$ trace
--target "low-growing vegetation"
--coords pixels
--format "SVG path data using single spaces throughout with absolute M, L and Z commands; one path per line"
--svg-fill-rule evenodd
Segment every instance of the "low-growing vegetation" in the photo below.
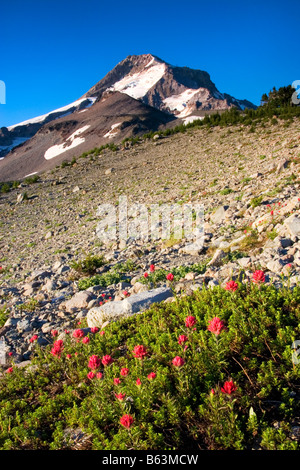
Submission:
M 299 450 L 299 443 L 294 436 L 294 427 L 299 421 L 299 366 L 293 358 L 292 343 L 300 337 L 300 287 L 293 290 L 264 285 L 263 273 L 257 272 L 253 277 L 254 283 L 241 284 L 232 281 L 224 288 L 204 289 L 170 303 L 153 305 L 148 311 L 108 325 L 102 330 L 96 327 L 90 330 L 77 326 L 73 333 L 65 332 L 62 339 L 53 338 L 55 343 L 42 349 L 34 336 L 35 356 L 30 367 L 25 370 L 17 368 L 13 361 L 0 380 L 0 449 L 90 449 L 99 450 L 150 449 L 161 450 L 234 449 Z

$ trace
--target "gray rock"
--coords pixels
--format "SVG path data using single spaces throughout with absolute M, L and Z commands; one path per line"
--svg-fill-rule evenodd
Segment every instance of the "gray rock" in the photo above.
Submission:
M 226 212 L 229 206 L 221 206 L 211 215 L 210 219 L 212 223 L 217 224 L 221 223 L 225 218 L 226 216 Z
M 18 331 L 23 332 L 28 332 L 32 330 L 33 328 L 32 324 L 31 323 L 28 319 L 24 319 L 19 321 L 18 320 L 17 327 Z
M 47 240 L 51 238 L 52 238 L 53 234 L 53 232 L 52 231 L 48 231 L 45 236 L 45 240 Z
M 223 250 L 219 249 L 217 249 L 213 257 L 209 263 L 208 262 L 208 266 L 218 266 L 222 265 L 223 261 L 223 260 L 226 256 L 226 254 Z
M 251 263 L 251 257 L 245 257 L 238 259 L 237 262 L 241 267 L 246 268 L 244 267 L 249 267 L 249 266 Z
M 106 303 L 100 307 L 91 308 L 87 315 L 87 323 L 89 327 L 97 326 L 101 328 L 104 323 L 108 321 L 116 321 L 122 318 L 145 310 L 150 307 L 154 303 L 161 302 L 174 295 L 171 288 L 161 287 L 149 291 L 131 295 L 131 296 L 123 300 Z
M 205 240 L 202 239 L 198 240 L 193 243 L 186 245 L 179 249 L 179 254 L 182 253 L 184 253 L 193 256 L 197 256 L 203 251 L 204 247 L 204 241 Z
M 300 219 L 297 215 L 293 215 L 289 217 L 284 221 L 284 224 L 288 229 L 291 235 L 299 237 L 300 235 Z
M 282 272 L 282 269 L 285 264 L 281 259 L 276 259 L 278 260 L 272 260 L 267 263 L 266 266 L 268 270 L 274 273 L 279 274 Z
M 92 299 L 94 295 L 90 292 L 86 291 L 82 291 L 77 293 L 72 297 L 72 298 L 65 303 L 65 310 L 70 313 L 74 311 L 74 310 L 87 308 L 89 303 Z

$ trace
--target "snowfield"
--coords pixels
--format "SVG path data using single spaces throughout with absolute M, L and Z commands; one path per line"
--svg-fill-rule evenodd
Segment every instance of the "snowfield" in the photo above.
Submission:
M 112 87 L 108 88 L 109 91 L 118 91 L 126 94 L 136 99 L 142 98 L 162 77 L 164 74 L 166 67 L 164 63 L 159 63 L 153 58 L 147 65 L 144 70 L 131 75 L 127 75 L 122 79 L 114 84 Z
M 47 161 L 85 142 L 85 138 L 81 137 L 77 137 L 81 134 L 87 130 L 90 126 L 91 125 L 87 125 L 77 130 L 66 139 L 66 140 L 67 141 L 62 144 L 55 145 L 51 147 L 45 152 L 44 157 Z
M 44 121 L 48 116 L 54 113 L 62 112 L 66 112 L 71 108 L 79 106 L 80 104 L 88 99 L 90 103 L 87 107 L 89 107 L 93 105 L 96 99 L 96 97 L 91 97 L 87 98 L 82 98 L 70 104 L 52 111 L 46 114 L 30 119 L 6 128 L 10 131 L 17 127 L 29 124 L 39 123 Z M 60 116 L 58 117 L 62 117 L 64 116 Z M 63 114 L 66 115 L 68 114 Z
M 103 136 L 106 138 L 112 138 L 118 134 L 119 130 L 115 130 L 117 127 L 121 125 L 121 122 L 117 123 L 116 123 L 112 125 L 110 130 Z

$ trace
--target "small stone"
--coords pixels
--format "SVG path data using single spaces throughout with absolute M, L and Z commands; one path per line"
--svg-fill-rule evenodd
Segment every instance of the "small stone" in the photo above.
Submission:
M 226 254 L 223 250 L 219 249 L 217 249 L 213 257 L 209 263 L 208 262 L 208 266 L 221 266 L 223 262 L 223 260 L 226 256 Z

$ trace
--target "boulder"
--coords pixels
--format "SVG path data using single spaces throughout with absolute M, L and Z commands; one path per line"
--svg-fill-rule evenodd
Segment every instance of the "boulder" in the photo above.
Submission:
M 92 293 L 88 291 L 82 291 L 77 293 L 70 299 L 65 303 L 65 309 L 66 311 L 71 313 L 75 310 L 87 308 L 89 303 L 94 297 Z
M 101 328 L 104 323 L 107 322 L 116 321 L 122 318 L 138 313 L 147 309 L 154 303 L 159 303 L 174 295 L 171 289 L 166 287 L 161 287 L 159 288 L 134 294 L 123 300 L 108 302 L 101 306 L 90 309 L 87 315 L 87 323 L 90 328 L 96 326 Z
M 300 218 L 296 215 L 292 215 L 285 220 L 284 224 L 288 229 L 291 235 L 294 236 L 300 237 Z

